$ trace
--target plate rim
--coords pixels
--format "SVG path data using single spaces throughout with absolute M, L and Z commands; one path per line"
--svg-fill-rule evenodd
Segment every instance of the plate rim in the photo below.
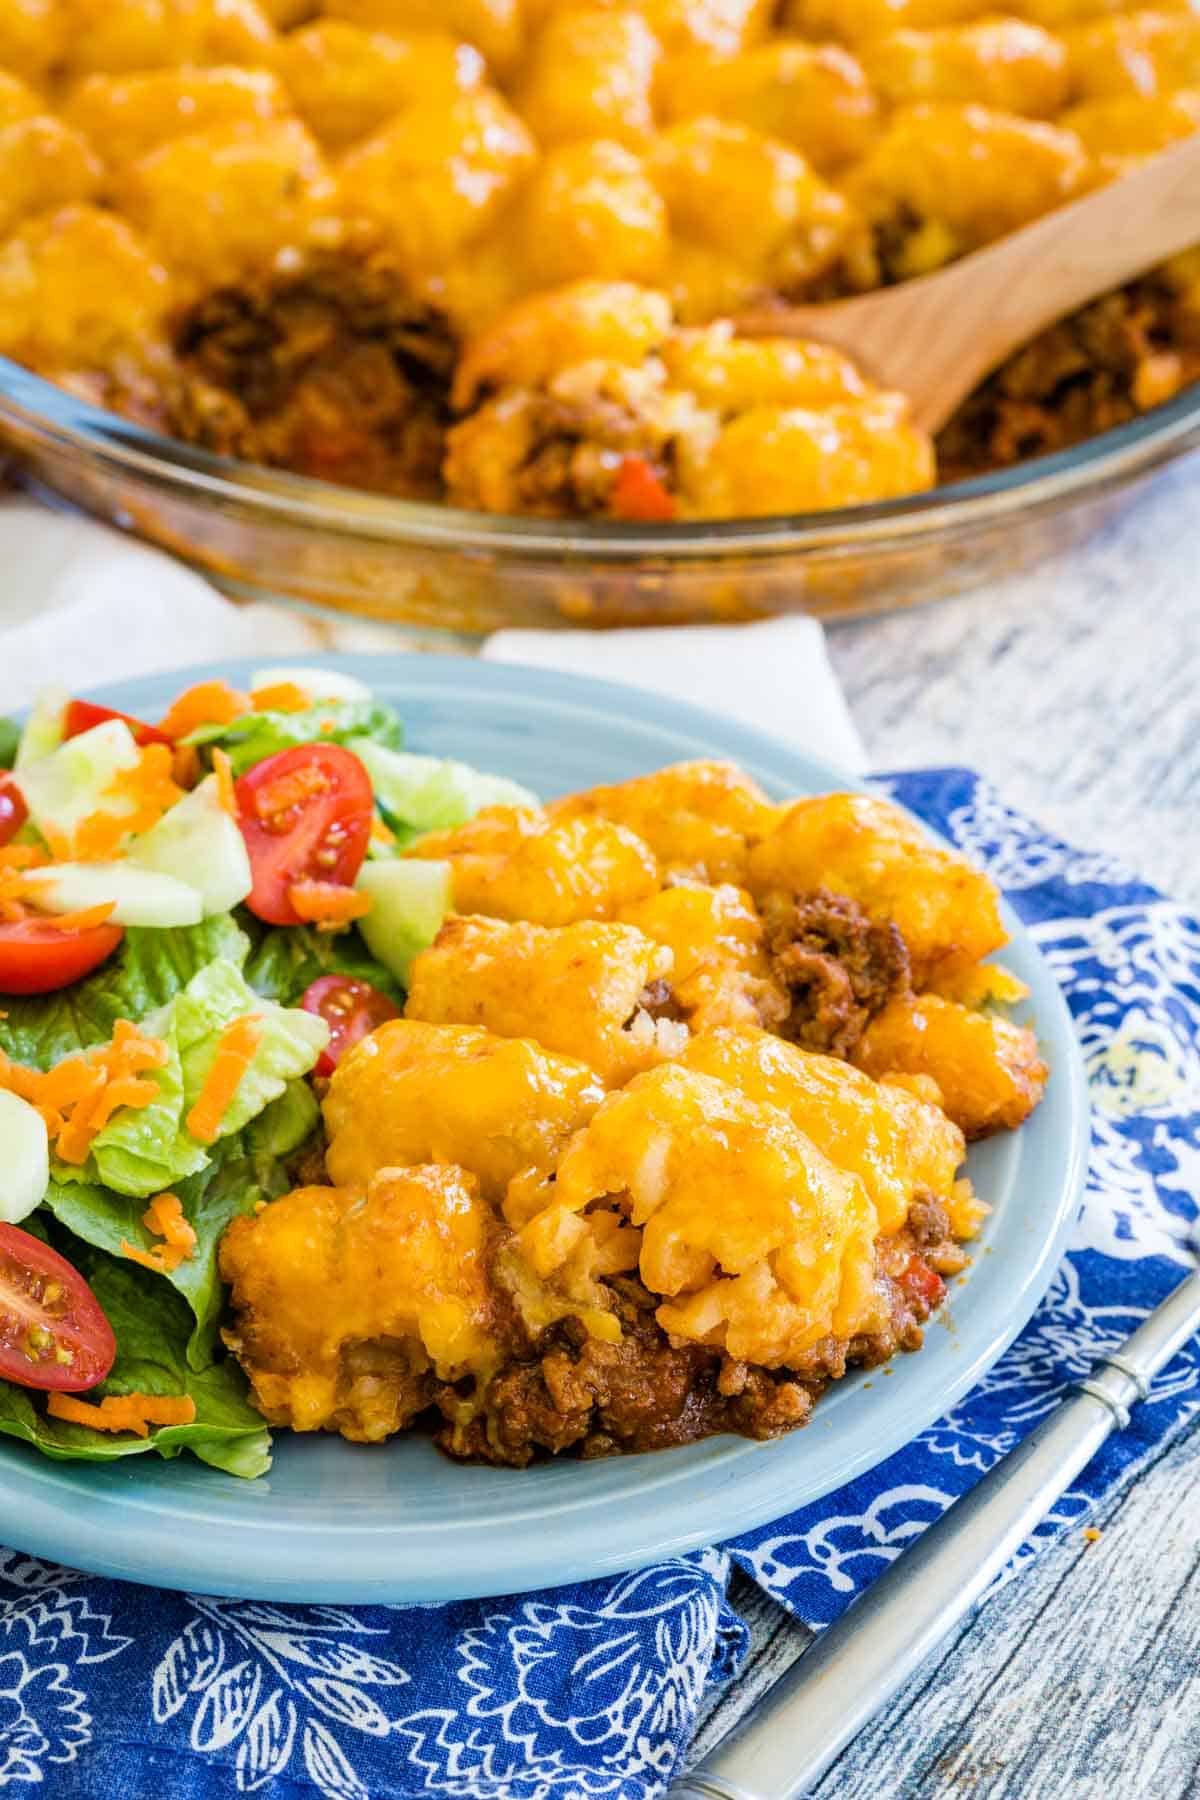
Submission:
M 402 1552 L 398 1524 L 323 1526 L 269 1518 L 238 1524 L 234 1546 L 216 1518 L 194 1517 L 218 1541 L 204 1550 L 172 1538 L 172 1527 L 186 1523 L 187 1508 L 115 1491 L 87 1494 L 91 1464 L 52 1461 L 15 1439 L 0 1438 L 0 1494 L 11 1504 L 3 1535 L 19 1549 L 93 1573 L 173 1589 L 265 1601 L 437 1603 L 514 1593 L 620 1573 L 732 1538 L 827 1496 L 887 1459 L 954 1407 L 1009 1347 L 1039 1305 L 1065 1250 L 1086 1182 L 1091 1116 L 1082 1056 L 1064 997 L 1032 935 L 1005 902 L 1003 917 L 1037 968 L 1038 1036 L 1054 1039 L 1055 1111 L 1064 1122 L 1050 1146 L 1059 1177 L 1055 1204 L 1003 1317 L 956 1370 L 914 1409 L 895 1398 L 830 1480 L 795 1497 L 791 1464 L 821 1424 L 820 1406 L 806 1430 L 762 1445 L 722 1436 L 702 1441 L 713 1467 L 669 1469 L 670 1450 L 611 1462 L 634 1470 L 654 1459 L 663 1471 L 641 1485 L 639 1495 L 681 1484 L 708 1489 L 674 1510 L 666 1527 L 632 1519 L 624 1535 L 548 1553 L 528 1520 L 523 1545 L 508 1535 L 502 1560 L 484 1550 L 475 1562 L 444 1567 L 429 1560 L 429 1544 L 412 1543 L 404 1569 L 380 1569 L 381 1544 Z M 403 686 L 430 695 L 467 689 L 632 717 L 667 734 L 713 740 L 713 753 L 776 768 L 772 784 L 786 786 L 789 763 L 803 784 L 872 792 L 869 782 L 739 721 L 643 687 L 529 665 L 450 655 L 387 651 L 269 657 L 272 666 L 325 666 L 360 676 L 373 688 Z M 87 697 L 136 712 L 140 700 L 199 679 L 245 679 L 265 658 L 213 659 L 89 688 Z M 335 1557 L 360 1545 L 368 1565 L 313 1574 L 317 1534 Z M 236 1478 L 205 1469 L 214 1491 L 203 1513 L 220 1512 L 220 1490 Z M 141 1456 L 100 1465 L 137 1481 Z M 459 1536 L 479 1521 L 446 1521 L 439 1527 Z M 889 1366 L 901 1373 L 919 1359 L 897 1358 Z M 537 1480 L 529 1471 L 512 1471 L 513 1481 Z M 586 1522 L 574 1522 L 568 1530 L 587 1537 Z M 568 1508 L 541 1506 L 541 1516 Z

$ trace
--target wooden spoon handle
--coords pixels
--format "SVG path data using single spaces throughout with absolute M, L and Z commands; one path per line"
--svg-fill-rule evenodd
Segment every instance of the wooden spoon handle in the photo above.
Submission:
M 872 378 L 911 396 L 914 420 L 932 432 L 940 428 L 979 381 L 1015 349 L 1051 323 L 1200 240 L 1200 138 L 1199 134 L 1151 159 L 1126 176 L 933 275 L 828 307 L 799 307 L 784 315 L 764 314 L 742 322 L 754 332 L 816 337 L 847 351 Z

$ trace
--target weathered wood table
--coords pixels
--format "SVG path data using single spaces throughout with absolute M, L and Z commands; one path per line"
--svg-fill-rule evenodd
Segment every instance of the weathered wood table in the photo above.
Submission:
M 1077 844 L 1116 852 L 1174 897 L 1200 909 L 1200 458 L 1162 477 L 1084 550 L 980 595 L 831 631 L 831 652 L 875 767 L 968 763 L 989 775 L 1012 802 Z M 816 1790 L 820 1800 L 1193 1800 L 1200 1795 L 1200 1431 L 1197 1426 L 1103 1509 L 1097 1543 L 1073 1533 L 981 1610 L 917 1675 L 890 1711 L 847 1751 Z M 755 1632 L 753 1653 L 739 1680 L 715 1698 L 692 1754 L 697 1761 L 768 1683 L 801 1653 L 809 1635 L 750 1583 L 739 1580 L 732 1598 Z

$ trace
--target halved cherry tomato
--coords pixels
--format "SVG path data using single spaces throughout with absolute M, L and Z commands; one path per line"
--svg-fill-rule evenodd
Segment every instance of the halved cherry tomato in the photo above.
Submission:
M 108 1375 L 117 1354 L 113 1330 L 87 1282 L 66 1259 L 31 1234 L 9 1224 L 0 1224 L 0 1376 L 26 1387 L 64 1392 L 81 1392 L 94 1386 Z
M 287 890 L 303 880 L 352 886 L 365 857 L 372 825 L 374 803 L 370 777 L 359 759 L 343 747 L 330 744 L 307 744 L 276 753 L 253 766 L 235 783 L 239 822 L 250 857 L 254 885 L 246 905 L 267 923 L 283 926 L 301 923 Z
M 676 518 L 676 502 L 661 478 L 647 458 L 639 455 L 626 455 L 622 459 L 617 472 L 610 499 L 612 513 L 618 519 L 633 522 L 668 522 Z
M 0 848 L 9 842 L 27 819 L 27 809 L 18 786 L 11 777 L 0 775 Z
M 945 1283 L 939 1274 L 928 1265 L 920 1255 L 914 1253 L 899 1278 L 899 1284 L 909 1300 L 932 1311 L 942 1300 L 946 1291 Z
M 0 923 L 0 995 L 25 995 L 51 992 L 68 986 L 103 963 L 119 945 L 124 935 L 121 927 L 103 923 L 78 930 L 59 927 L 44 918 L 30 916 L 18 921 Z
M 330 1076 L 344 1053 L 383 1023 L 401 1016 L 399 1010 L 390 999 L 366 982 L 336 974 L 331 974 L 319 978 L 309 986 L 299 1003 L 304 1009 L 325 1019 L 331 1029 L 329 1043 L 317 1062 L 314 1073 L 319 1076 Z
M 154 743 L 171 744 L 171 738 L 159 728 L 126 713 L 83 700 L 73 699 L 67 706 L 64 723 L 65 738 L 72 738 L 100 724 L 117 719 L 127 724 L 139 747 Z

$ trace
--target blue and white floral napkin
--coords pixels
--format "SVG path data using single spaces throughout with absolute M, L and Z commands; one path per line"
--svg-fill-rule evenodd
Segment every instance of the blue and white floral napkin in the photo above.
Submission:
M 887 783 L 892 793 L 986 864 L 1003 885 L 1059 978 L 1076 1021 L 1091 1081 L 1095 1123 L 1088 1197 L 1072 1248 L 1043 1305 L 1017 1343 L 958 1409 L 872 1473 L 824 1501 L 731 1543 L 629 1575 L 536 1595 L 439 1608 L 296 1608 L 165 1594 L 56 1569 L 12 1552 L 0 1553 L 0 1788 L 43 1793 L 51 1800 L 223 1800 L 258 1792 L 277 1800 L 401 1800 L 423 1795 L 475 1800 L 649 1800 L 664 1787 L 692 1735 L 705 1686 L 735 1673 L 747 1636 L 724 1596 L 734 1561 L 808 1623 L 831 1621 L 885 1564 L 1016 1441 L 1181 1278 L 1200 1177 L 1200 924 L 1109 859 L 1076 852 L 1012 811 L 974 774 L 951 769 L 904 774 Z M 1166 1372 L 1126 1433 L 1112 1439 L 1022 1555 L 1084 1518 L 1100 1498 L 1200 1410 L 1200 1350 L 1193 1344 Z

